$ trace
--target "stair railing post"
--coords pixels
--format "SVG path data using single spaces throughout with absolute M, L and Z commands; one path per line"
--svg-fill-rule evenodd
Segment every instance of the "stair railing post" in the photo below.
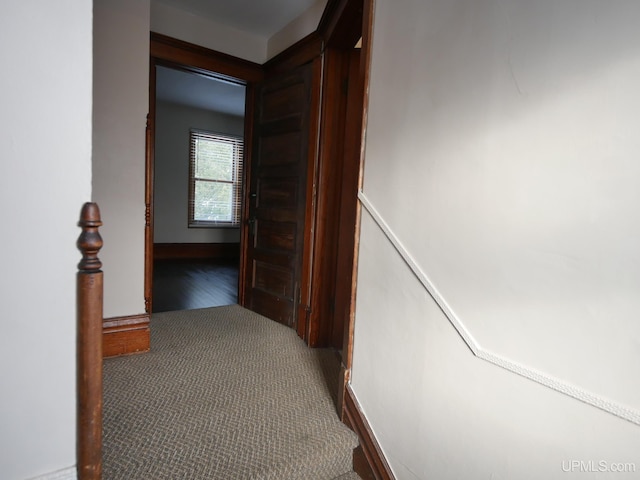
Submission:
M 103 279 L 102 264 L 98 257 L 98 253 L 103 243 L 98 228 L 102 225 L 98 204 L 87 202 L 82 208 L 79 225 L 83 229 L 76 243 L 82 254 L 82 259 L 78 265 L 77 282 L 77 352 L 78 356 L 77 387 L 78 391 L 77 430 L 77 472 L 79 480 L 100 480 L 102 467 L 101 451 L 102 443 L 102 363 Z

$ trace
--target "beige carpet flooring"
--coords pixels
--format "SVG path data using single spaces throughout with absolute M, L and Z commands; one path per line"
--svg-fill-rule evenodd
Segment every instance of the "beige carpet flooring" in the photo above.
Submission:
M 292 330 L 238 306 L 233 306 L 154 314 L 151 321 L 151 353 L 104 360 L 104 383 L 103 478 L 107 480 L 216 479 L 271 479 L 284 480 L 357 479 L 351 468 L 352 451 L 357 445 L 357 437 L 339 421 L 335 409 L 339 365 L 336 352 L 323 349 L 308 349 Z

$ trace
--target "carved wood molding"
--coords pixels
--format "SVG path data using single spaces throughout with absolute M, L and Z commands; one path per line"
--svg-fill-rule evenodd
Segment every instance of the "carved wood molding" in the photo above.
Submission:
M 362 23 L 356 20 L 363 17 L 364 4 L 364 0 L 329 0 L 319 24 L 317 31 L 323 40 L 326 47 L 350 45 L 348 46 L 352 47 L 362 35 Z M 356 24 L 361 28 L 352 28 Z
M 102 442 L 102 345 L 100 339 L 100 325 L 103 313 L 103 274 L 98 253 L 103 244 L 98 228 L 102 225 L 99 208 L 96 203 L 85 203 L 82 209 L 79 224 L 82 229 L 77 245 L 82 254 L 82 259 L 78 265 L 77 282 L 77 410 L 77 474 L 79 480 L 100 480 L 102 470 L 102 458 L 101 454 Z
M 261 65 L 220 52 L 160 34 L 151 31 L 150 36 L 150 56 L 155 59 L 157 63 L 165 63 L 196 72 L 201 71 L 206 73 L 215 72 L 221 76 L 225 76 L 231 79 L 238 79 L 249 82 L 257 82 L 263 79 L 263 70 Z

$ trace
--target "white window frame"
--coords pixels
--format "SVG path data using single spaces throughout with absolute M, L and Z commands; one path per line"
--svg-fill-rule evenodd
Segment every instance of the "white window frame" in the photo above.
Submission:
M 240 226 L 242 210 L 242 189 L 244 141 L 242 137 L 232 135 L 215 133 L 201 130 L 191 129 L 189 135 L 189 187 L 188 210 L 188 224 L 189 228 L 206 227 L 232 227 L 236 228 Z M 196 176 L 196 167 L 199 141 L 208 141 L 221 142 L 233 145 L 232 174 L 232 180 L 200 177 Z M 197 193 L 196 186 L 198 182 L 206 182 L 231 184 L 233 189 L 231 201 L 231 219 L 196 219 L 196 203 L 204 199 L 195 198 Z

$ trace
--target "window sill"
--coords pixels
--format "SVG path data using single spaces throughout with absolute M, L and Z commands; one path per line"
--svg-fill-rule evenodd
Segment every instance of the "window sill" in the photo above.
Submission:
M 240 229 L 240 224 L 232 225 L 234 224 L 214 223 L 207 223 L 203 222 L 199 223 L 188 224 L 188 228 L 194 228 L 217 229 Z

